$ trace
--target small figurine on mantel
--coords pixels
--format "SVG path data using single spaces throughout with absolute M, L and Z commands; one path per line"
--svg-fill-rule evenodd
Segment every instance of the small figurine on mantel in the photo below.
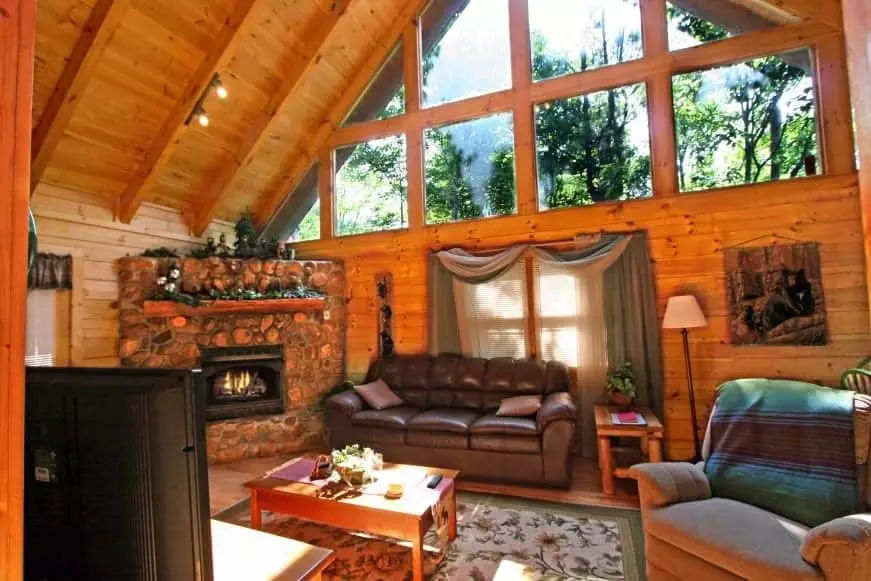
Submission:
M 209 236 L 207 239 L 205 251 L 207 256 L 216 256 L 218 253 L 218 246 L 215 241 L 214 237 Z
M 219 237 L 219 241 L 215 251 L 215 255 L 222 257 L 228 257 L 232 255 L 231 250 L 228 244 L 227 245 L 226 235 L 222 233 Z

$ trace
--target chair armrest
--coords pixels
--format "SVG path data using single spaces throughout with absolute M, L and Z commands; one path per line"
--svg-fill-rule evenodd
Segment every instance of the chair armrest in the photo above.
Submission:
M 558 420 L 567 420 L 575 422 L 577 417 L 577 411 L 576 406 L 571 396 L 568 392 L 555 392 L 546 396 L 537 415 L 537 425 L 539 430 L 542 431 L 551 423 Z
M 344 415 L 349 418 L 364 408 L 364 403 L 361 397 L 352 389 L 334 395 L 327 399 L 326 404 L 328 409 L 339 411 Z
M 826 579 L 861 579 L 871 571 L 871 513 L 862 513 L 835 519 L 811 529 L 805 539 L 801 548 L 801 555 L 804 560 L 816 566 L 822 570 Z
M 710 485 L 702 469 L 696 465 L 684 462 L 666 462 L 638 464 L 632 467 L 629 473 L 631 477 L 638 481 L 639 493 L 642 506 L 661 507 L 683 502 L 709 499 L 712 495 Z

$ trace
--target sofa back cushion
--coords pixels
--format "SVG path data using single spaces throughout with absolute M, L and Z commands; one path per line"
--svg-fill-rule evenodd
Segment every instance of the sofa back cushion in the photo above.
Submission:
M 559 362 L 544 362 L 532 360 L 515 360 L 508 358 L 484 359 L 451 354 L 433 356 L 402 356 L 374 361 L 370 367 L 366 379 L 368 383 L 382 378 L 406 404 L 422 409 L 435 408 L 458 408 L 490 413 L 498 409 L 502 400 L 509 397 L 521 395 L 544 395 L 555 392 L 568 391 L 570 386 L 568 368 Z

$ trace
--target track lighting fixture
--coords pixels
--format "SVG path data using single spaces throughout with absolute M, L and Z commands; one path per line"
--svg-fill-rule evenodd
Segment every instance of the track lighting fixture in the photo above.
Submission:
M 223 84 L 219 75 L 215 73 L 199 97 L 193 108 L 185 121 L 185 125 L 189 125 L 195 117 L 201 127 L 209 127 L 210 120 L 205 111 L 205 101 L 210 90 L 214 89 L 216 97 L 221 100 L 226 99 L 229 94 L 228 90 Z

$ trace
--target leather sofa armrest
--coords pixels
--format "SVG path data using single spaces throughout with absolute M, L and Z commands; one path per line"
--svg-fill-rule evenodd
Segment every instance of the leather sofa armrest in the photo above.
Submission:
M 577 417 L 577 411 L 576 406 L 571 396 L 568 392 L 555 392 L 546 396 L 538 412 L 537 419 L 538 430 L 542 431 L 551 423 L 558 420 L 566 420 L 575 422 Z
M 642 506 L 655 507 L 662 507 L 683 502 L 709 499 L 712 495 L 710 485 L 704 472 L 696 465 L 684 462 L 667 462 L 639 464 L 632 467 L 629 473 L 631 477 L 638 481 L 639 493 Z
M 861 513 L 838 518 L 818 526 L 810 530 L 801 547 L 801 555 L 803 559 L 821 569 L 826 579 L 861 579 L 871 571 L 871 513 Z
M 327 399 L 326 404 L 328 409 L 335 410 L 340 412 L 347 417 L 350 418 L 356 413 L 362 410 L 365 405 L 361 397 L 352 389 L 334 395 Z

